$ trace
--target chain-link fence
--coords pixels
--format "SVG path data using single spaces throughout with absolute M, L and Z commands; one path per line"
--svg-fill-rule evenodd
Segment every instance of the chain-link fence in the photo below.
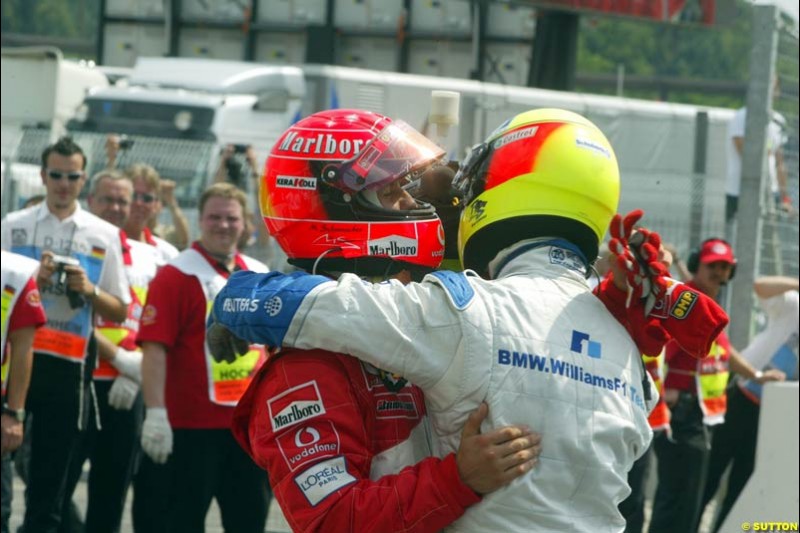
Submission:
M 773 97 L 774 119 L 780 129 L 780 145 L 768 149 L 774 148 L 777 158 L 775 164 L 780 165 L 781 158 L 786 177 L 786 199 L 783 192 L 779 190 L 777 199 L 770 197 L 771 190 L 765 188 L 766 200 L 763 204 L 767 207 L 762 213 L 763 230 L 761 256 L 758 268 L 758 275 L 783 275 L 797 277 L 800 272 L 798 220 L 798 143 L 800 131 L 798 120 L 798 61 L 799 51 L 797 27 L 793 24 L 788 24 L 781 20 L 778 26 L 778 38 L 775 65 L 775 75 L 777 83 Z
M 753 281 L 761 275 L 778 275 L 797 276 L 800 270 L 798 255 L 798 39 L 795 23 L 784 20 L 774 6 L 755 5 L 745 133 L 743 150 L 739 210 L 736 219 L 728 228 L 728 235 L 734 244 L 739 263 L 729 298 L 728 311 L 731 316 L 730 336 L 734 346 L 743 347 L 747 345 L 756 327 L 755 303 L 752 288 Z

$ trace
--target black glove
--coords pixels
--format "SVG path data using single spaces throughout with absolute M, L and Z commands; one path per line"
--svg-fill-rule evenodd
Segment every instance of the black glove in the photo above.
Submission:
M 238 356 L 246 354 L 249 350 L 249 343 L 246 341 L 235 336 L 229 329 L 215 321 L 213 319 L 207 327 L 206 334 L 206 341 L 210 352 L 215 361 L 220 362 L 225 361 L 231 363 L 235 361 Z

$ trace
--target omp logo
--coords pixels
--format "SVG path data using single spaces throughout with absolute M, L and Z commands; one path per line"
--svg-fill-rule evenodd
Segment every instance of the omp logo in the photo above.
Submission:
M 408 393 L 400 393 L 398 394 L 382 394 L 376 395 L 376 404 L 377 418 L 382 419 L 394 419 L 398 418 L 413 419 L 419 418 L 419 414 L 412 394 Z
M 573 330 L 570 351 L 587 355 L 593 358 L 601 358 L 601 343 L 590 340 L 590 335 L 586 333 L 575 330 Z M 584 352 L 583 344 L 586 340 L 586 352 Z
M 315 177 L 302 177 L 282 176 L 278 175 L 276 181 L 276 187 L 279 188 L 297 189 L 304 190 L 316 190 L 317 180 Z
M 671 315 L 680 320 L 684 319 L 688 316 L 696 302 L 698 297 L 696 293 L 686 290 L 680 293 L 670 311 Z
M 403 256 L 416 256 L 418 248 L 418 240 L 395 235 L 391 235 L 383 238 L 368 241 L 368 247 L 369 255 L 385 255 L 390 257 Z
M 278 436 L 276 440 L 279 448 L 287 464 L 292 471 L 302 467 L 310 462 L 317 461 L 325 457 L 331 457 L 339 454 L 340 440 L 333 424 L 328 419 L 314 423 L 310 423 L 296 429 L 291 429 Z
M 307 136 L 300 135 L 297 131 L 290 131 L 282 140 L 279 146 L 279 150 L 293 153 L 306 155 L 317 154 L 330 155 L 351 156 L 359 152 L 362 148 L 365 142 L 363 139 L 337 139 L 330 133 L 320 133 Z
M 272 427 L 274 432 L 326 413 L 324 405 L 315 380 L 288 390 L 275 397 L 269 399 L 267 403 Z

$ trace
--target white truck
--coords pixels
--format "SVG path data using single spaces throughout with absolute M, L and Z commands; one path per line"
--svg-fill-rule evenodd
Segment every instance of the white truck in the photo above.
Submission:
M 178 184 L 176 194 L 183 207 L 191 209 L 216 170 L 222 149 L 229 144 L 242 147 L 252 144 L 260 165 L 279 135 L 299 116 L 305 89 L 303 73 L 298 67 L 262 65 L 242 62 L 179 58 L 139 58 L 127 78 L 122 78 L 113 86 L 100 88 L 89 93 L 76 117 L 68 123 L 68 129 L 82 146 L 89 146 L 94 156 L 91 170 L 102 168 L 106 157 L 102 151 L 106 136 L 113 133 L 127 135 L 129 147 L 120 154 L 116 165 L 123 167 L 133 163 L 144 162 L 153 165 L 164 178 L 174 179 Z M 250 179 L 241 184 L 248 188 Z
M 19 202 L 42 190 L 39 174 L 39 160 L 41 149 L 48 143 L 64 133 L 66 124 L 81 104 L 90 89 L 109 85 L 106 76 L 88 64 L 65 60 L 59 50 L 53 47 L 3 47 L 0 67 L 2 130 L 2 175 L 3 211 L 19 208 Z

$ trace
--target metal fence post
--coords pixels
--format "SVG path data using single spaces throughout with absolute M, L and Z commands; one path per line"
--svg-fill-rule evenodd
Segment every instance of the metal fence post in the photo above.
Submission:
M 766 141 L 767 129 L 771 119 L 772 105 L 772 81 L 775 74 L 775 64 L 778 36 L 778 12 L 776 6 L 756 5 L 753 9 L 753 40 L 750 59 L 750 78 L 748 90 L 744 149 L 742 159 L 742 171 L 735 248 L 738 262 L 736 276 L 733 281 L 730 314 L 731 321 L 730 336 L 733 346 L 742 349 L 749 343 L 754 304 L 753 285 L 760 259 L 762 227 L 761 211 L 765 208 L 762 192 L 767 174 Z

